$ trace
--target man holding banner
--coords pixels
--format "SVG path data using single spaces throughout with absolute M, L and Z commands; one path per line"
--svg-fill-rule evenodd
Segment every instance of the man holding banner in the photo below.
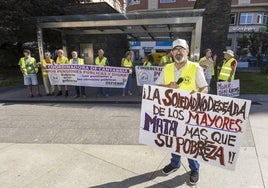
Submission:
M 237 65 L 237 62 L 235 58 L 234 57 L 234 52 L 232 50 L 228 50 L 223 52 L 224 53 L 224 57 L 225 61 L 224 61 L 222 66 L 220 72 L 218 80 L 221 81 L 225 81 L 232 82 L 230 81 L 234 80 L 235 73 Z
M 84 59 L 78 57 L 78 52 L 76 51 L 72 51 L 71 54 L 72 55 L 72 59 L 70 59 L 69 64 L 80 65 L 84 65 Z M 86 98 L 85 90 L 85 86 L 75 86 L 76 96 L 75 94 L 74 98 L 79 98 L 80 96 L 81 94 L 83 98 Z
M 173 42 L 172 46 L 173 48 L 171 52 L 175 62 L 166 65 L 156 82 L 157 85 L 159 85 L 170 88 L 179 89 L 192 92 L 201 92 L 206 93 L 208 92 L 207 83 L 205 79 L 204 73 L 202 68 L 196 63 L 192 62 L 188 60 L 189 47 L 187 43 L 184 39 L 178 39 Z M 166 175 L 170 174 L 178 169 L 181 165 L 181 156 L 172 153 L 171 163 L 164 167 L 162 171 Z M 199 169 L 200 165 L 199 165 L 198 161 L 192 159 L 188 159 L 190 170 L 191 168 L 190 179 L 190 183 L 194 185 L 198 183 L 199 179 Z
M 223 96 L 234 97 L 238 97 L 240 93 L 240 83 L 238 79 L 234 80 L 237 65 L 237 61 L 234 57 L 234 53 L 232 50 L 228 50 L 223 52 L 224 54 L 224 61 L 219 74 L 217 85 L 217 95 Z
M 100 66 L 108 66 L 109 64 L 108 60 L 105 56 L 104 58 L 104 51 L 103 49 L 99 49 L 98 51 L 98 55 L 95 59 L 95 65 Z M 109 97 L 109 89 L 107 88 L 100 87 L 98 88 L 97 97 L 103 96 L 102 95 L 106 97 Z

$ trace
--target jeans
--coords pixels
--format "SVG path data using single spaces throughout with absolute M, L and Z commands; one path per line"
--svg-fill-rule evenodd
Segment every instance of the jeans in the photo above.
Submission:
M 172 167 L 179 167 L 181 162 L 181 157 L 182 156 L 178 155 L 172 153 L 171 164 Z M 200 163 L 199 165 L 198 161 L 191 159 L 188 158 L 189 167 L 191 170 L 192 171 L 198 171 L 200 166 Z
M 78 96 L 80 96 L 80 88 L 81 90 L 81 94 L 84 95 L 85 95 L 85 86 L 75 86 L 76 94 Z
M 124 89 L 124 93 L 129 92 L 131 92 L 132 86 L 132 74 L 129 74 L 126 85 Z
M 209 79 L 210 78 L 206 78 L 206 81 L 208 85 L 208 91 L 209 93 L 211 88 L 210 87 L 211 82 L 211 78 Z
M 28 75 L 24 75 L 24 85 L 28 85 L 26 86 L 33 85 L 38 85 L 37 75 L 35 74 L 26 74 Z

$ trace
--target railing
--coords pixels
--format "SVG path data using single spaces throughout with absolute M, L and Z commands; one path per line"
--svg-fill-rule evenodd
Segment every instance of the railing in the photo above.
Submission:
M 123 4 L 122 6 L 121 3 L 117 0 L 80 0 L 80 3 L 83 4 L 94 3 L 105 2 L 115 9 L 116 10 L 121 13 L 125 13 L 125 9 Z

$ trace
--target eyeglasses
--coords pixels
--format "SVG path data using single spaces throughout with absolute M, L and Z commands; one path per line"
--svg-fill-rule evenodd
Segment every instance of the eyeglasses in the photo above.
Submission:
M 173 51 L 182 51 L 186 49 L 182 47 L 175 47 L 174 49 L 173 47 Z

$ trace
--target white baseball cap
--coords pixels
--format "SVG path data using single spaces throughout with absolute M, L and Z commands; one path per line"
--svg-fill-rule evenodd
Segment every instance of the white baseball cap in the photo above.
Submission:
M 173 41 L 172 48 L 174 48 L 178 46 L 180 46 L 186 49 L 189 49 L 189 47 L 186 41 L 187 40 L 181 39 L 177 39 Z
M 223 52 L 224 54 L 228 54 L 232 56 L 233 58 L 234 56 L 234 52 L 232 50 L 228 50 Z

